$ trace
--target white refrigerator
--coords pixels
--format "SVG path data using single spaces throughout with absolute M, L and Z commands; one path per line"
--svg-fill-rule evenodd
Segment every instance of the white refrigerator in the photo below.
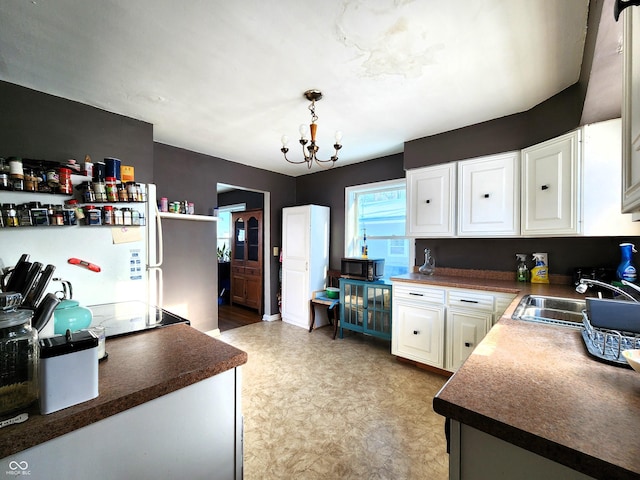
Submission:
M 162 307 L 162 231 L 157 210 L 155 184 L 143 185 L 146 190 L 147 202 L 124 202 L 111 205 L 134 208 L 144 215 L 144 226 L 125 226 L 85 225 L 79 220 L 79 225 L 61 226 L 48 225 L 9 227 L 0 228 L 0 267 L 4 269 L 15 265 L 22 254 L 30 254 L 30 262 L 39 262 L 45 265 L 51 264 L 56 267 L 53 277 L 65 280 L 71 283 L 73 299 L 79 301 L 82 306 L 135 300 Z M 58 205 L 64 204 L 70 197 L 62 195 L 22 192 L 0 191 L 0 204 L 13 203 L 19 205 L 31 202 Z M 79 265 L 70 263 L 70 259 L 78 259 L 98 266 L 100 271 L 94 271 Z M 62 291 L 62 283 L 53 279 L 49 284 L 46 292 Z

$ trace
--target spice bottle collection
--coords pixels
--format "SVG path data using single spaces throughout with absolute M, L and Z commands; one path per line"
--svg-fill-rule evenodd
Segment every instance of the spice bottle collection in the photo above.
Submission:
M 83 224 L 88 225 L 105 225 L 140 226 L 146 224 L 144 208 L 139 209 L 129 205 L 120 207 L 112 204 L 146 202 L 147 198 L 145 186 L 135 182 L 133 176 L 133 167 L 121 166 L 119 159 L 105 158 L 103 162 L 93 163 L 87 154 L 82 172 L 75 160 L 68 160 L 66 164 L 60 164 L 56 162 L 24 160 L 16 157 L 6 159 L 0 158 L 0 190 L 18 191 L 57 194 L 74 196 L 74 186 L 71 180 L 72 171 L 91 178 L 75 186 L 75 190 L 82 192 L 77 197 L 65 200 L 63 204 L 45 204 L 36 200 L 20 204 L 14 203 L 4 203 L 0 205 L 0 227 L 46 226 L 71 225 Z M 110 205 L 98 205 L 106 202 Z

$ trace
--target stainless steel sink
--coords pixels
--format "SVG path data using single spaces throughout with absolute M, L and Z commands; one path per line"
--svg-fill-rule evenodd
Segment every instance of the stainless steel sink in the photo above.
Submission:
M 583 299 L 576 299 L 546 296 L 536 295 L 527 295 L 523 297 L 512 315 L 512 319 L 533 321 L 581 328 L 583 321 L 582 311 L 587 307 Z

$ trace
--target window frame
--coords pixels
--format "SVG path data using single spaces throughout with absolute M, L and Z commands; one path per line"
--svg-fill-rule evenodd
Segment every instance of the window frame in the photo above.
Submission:
M 406 193 L 406 178 L 389 180 L 345 187 L 344 236 L 344 256 L 349 257 L 360 256 L 359 247 L 362 237 L 361 233 L 356 231 L 357 213 L 353 210 L 356 206 L 355 199 L 358 194 L 371 193 L 404 187 Z M 397 235 L 391 235 L 385 236 L 367 234 L 367 240 L 408 240 L 408 263 L 407 267 L 410 273 L 415 262 L 415 238 L 406 235 L 406 224 L 405 226 L 405 234 L 401 236 Z M 405 203 L 405 222 L 408 218 L 407 211 L 407 206 Z M 387 255 L 391 256 L 393 255 L 390 251 Z

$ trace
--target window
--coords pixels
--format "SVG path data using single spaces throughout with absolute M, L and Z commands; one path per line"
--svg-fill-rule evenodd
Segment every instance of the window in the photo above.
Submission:
M 218 208 L 217 235 L 218 261 L 229 261 L 229 255 L 232 243 L 232 236 L 231 213 L 237 211 L 243 211 L 247 208 L 245 203 L 238 204 L 223 206 Z
M 396 180 L 345 188 L 345 257 L 361 257 L 365 234 L 369 258 L 385 258 L 385 277 L 408 273 L 413 259 L 411 253 L 412 241 L 405 236 L 406 210 L 406 183 L 404 179 Z

